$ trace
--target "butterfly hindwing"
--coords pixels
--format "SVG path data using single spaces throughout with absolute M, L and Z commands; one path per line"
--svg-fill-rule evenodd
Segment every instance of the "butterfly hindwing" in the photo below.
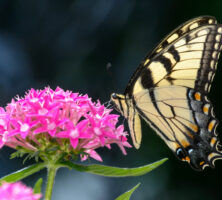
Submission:
M 192 89 L 180 86 L 166 86 L 164 87 L 158 87 L 151 90 L 144 90 L 138 94 L 133 99 L 133 101 L 139 114 L 159 135 L 173 151 L 179 159 L 189 162 L 193 168 L 199 170 L 208 165 L 213 166 L 215 159 L 222 156 L 218 149 L 218 141 L 215 130 L 218 123 L 214 115 L 212 105 L 206 96 Z

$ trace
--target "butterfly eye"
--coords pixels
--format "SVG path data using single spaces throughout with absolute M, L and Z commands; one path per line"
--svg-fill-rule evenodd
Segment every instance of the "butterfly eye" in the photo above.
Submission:
M 176 150 L 176 154 L 178 158 L 182 160 L 184 157 L 185 159 L 185 155 L 186 156 L 181 148 L 179 148 Z
M 116 93 L 112 93 L 111 96 L 111 98 L 116 99 L 117 99 L 117 97 Z

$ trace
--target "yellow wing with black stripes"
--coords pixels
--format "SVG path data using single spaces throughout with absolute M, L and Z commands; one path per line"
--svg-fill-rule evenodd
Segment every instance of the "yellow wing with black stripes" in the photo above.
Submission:
M 210 84 L 212 81 L 215 73 L 217 62 L 221 48 L 221 37 L 222 31 L 221 24 L 217 24 L 215 17 L 203 16 L 190 20 L 177 28 L 160 42 L 143 60 L 131 78 L 128 84 L 124 94 L 131 95 L 133 88 L 138 80 L 138 78 L 142 78 L 143 84 L 147 88 L 149 88 L 166 85 L 181 85 L 201 90 L 201 92 L 209 92 Z
M 141 141 L 140 121 L 134 118 L 138 118 L 138 114 L 148 123 L 175 153 L 178 158 L 189 163 L 194 169 L 201 170 L 207 166 L 213 167 L 216 159 L 222 158 L 222 154 L 219 149 L 218 140 L 215 129 L 218 123 L 214 115 L 212 104 L 207 98 L 215 73 L 222 42 L 222 25 L 216 23 L 215 17 L 203 16 L 191 20 L 178 27 L 164 39 L 146 56 L 137 69 L 130 80 L 125 91 L 124 95 L 112 94 L 111 99 L 116 107 L 127 119 L 130 130 L 135 147 L 139 148 Z

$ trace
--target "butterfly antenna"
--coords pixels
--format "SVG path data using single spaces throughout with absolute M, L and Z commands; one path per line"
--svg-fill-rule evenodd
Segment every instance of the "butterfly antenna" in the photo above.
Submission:
M 113 109 L 114 107 L 114 106 L 111 102 L 111 101 L 110 99 L 108 106 L 109 109 Z
M 110 104 L 110 100 L 105 102 L 104 103 L 104 104 L 107 108 Z
M 113 105 L 111 104 L 111 100 L 108 101 L 104 103 L 105 107 L 109 109 L 113 108 Z

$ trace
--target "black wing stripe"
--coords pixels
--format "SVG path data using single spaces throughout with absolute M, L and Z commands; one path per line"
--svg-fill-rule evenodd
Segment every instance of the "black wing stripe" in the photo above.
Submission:
M 168 49 L 168 52 L 172 54 L 175 61 L 178 62 L 180 61 L 180 57 L 178 51 L 174 48 L 176 47 L 172 46 Z
M 171 59 L 166 58 L 166 57 L 162 55 L 158 57 L 159 58 L 154 60 L 157 61 L 158 61 L 163 64 L 163 65 L 168 73 L 170 73 L 172 68 L 172 64 L 170 60 Z
M 151 70 L 148 68 L 146 68 L 146 70 L 145 68 L 141 74 L 141 84 L 142 84 L 144 88 L 150 88 L 154 87 L 153 79 Z

